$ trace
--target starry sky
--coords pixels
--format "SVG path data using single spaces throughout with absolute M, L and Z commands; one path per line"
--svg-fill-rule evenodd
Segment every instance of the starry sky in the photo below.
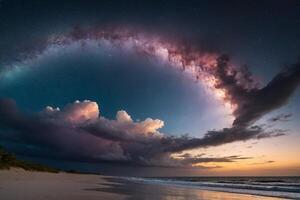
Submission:
M 299 143 L 300 139 L 299 111 L 300 107 L 300 56 L 300 1 L 294 1 L 140 1 L 13 1 L 0 0 L 0 145 L 24 159 L 64 169 L 73 169 L 117 175 L 163 176 L 224 175 L 300 175 Z

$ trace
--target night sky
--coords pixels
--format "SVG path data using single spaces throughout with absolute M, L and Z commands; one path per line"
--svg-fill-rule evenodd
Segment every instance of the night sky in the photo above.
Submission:
M 102 1 L 28 1 L 0 0 L 0 145 L 23 159 L 39 162 L 63 169 L 73 169 L 117 175 L 165 176 L 216 175 L 300 175 L 300 146 L 300 113 L 300 87 L 300 1 L 294 1 Z

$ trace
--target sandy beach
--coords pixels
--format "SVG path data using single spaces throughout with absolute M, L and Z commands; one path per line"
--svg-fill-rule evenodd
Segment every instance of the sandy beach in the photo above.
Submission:
M 101 176 L 96 175 L 63 173 L 30 172 L 20 169 L 13 169 L 9 170 L 0 170 L 0 193 L 1 199 L 10 200 L 22 200 L 20 199 L 41 200 L 67 199 L 80 200 L 87 199 L 94 200 L 105 199 L 109 200 L 120 199 L 124 199 L 125 195 L 114 194 L 90 190 L 91 188 L 100 187 L 106 187 L 107 181 Z
M 35 200 L 63 200 L 67 199 L 78 200 L 92 200 L 96 199 L 115 200 L 123 199 L 130 200 L 139 200 L 144 199 L 148 200 L 155 199 L 160 200 L 181 199 L 206 200 L 211 199 L 234 200 L 263 199 L 267 200 L 276 198 L 267 197 L 252 195 L 239 194 L 224 192 L 220 192 L 167 186 L 142 184 L 136 184 L 124 181 L 119 178 L 97 175 L 81 174 L 59 173 L 31 172 L 20 169 L 13 169 L 9 170 L 0 170 L 0 197 L 4 200 L 22 200 L 26 199 Z

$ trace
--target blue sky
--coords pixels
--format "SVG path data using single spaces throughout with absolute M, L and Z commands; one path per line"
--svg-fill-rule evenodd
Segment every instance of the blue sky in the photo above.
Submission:
M 201 136 L 207 129 L 221 128 L 224 126 L 222 108 L 222 104 L 213 98 L 212 95 L 187 75 L 183 75 L 181 71 L 172 69 L 172 67 L 148 58 L 138 58 L 137 55 L 131 55 L 117 51 L 111 50 L 96 49 L 91 50 L 87 47 L 86 49 L 79 49 L 67 51 L 64 50 L 45 56 L 42 61 L 31 63 L 21 67 L 22 72 L 3 79 L 0 89 L 2 95 L 8 97 L 15 99 L 22 109 L 29 111 L 39 111 L 47 106 L 62 107 L 68 103 L 78 100 L 91 100 L 99 103 L 101 113 L 108 118 L 114 118 L 117 111 L 123 109 L 130 113 L 133 118 L 138 120 L 142 120 L 148 117 L 162 119 L 165 123 L 165 127 L 161 130 L 166 133 L 177 134 L 188 134 Z

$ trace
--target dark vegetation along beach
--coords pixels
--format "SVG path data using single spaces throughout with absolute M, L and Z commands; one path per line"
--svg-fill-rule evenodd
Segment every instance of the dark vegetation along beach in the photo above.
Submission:
M 43 165 L 30 162 L 17 159 L 15 155 L 6 151 L 0 145 L 0 169 L 4 169 L 17 168 L 21 168 L 25 170 L 32 171 L 40 171 L 58 173 L 59 171 L 59 170 Z

